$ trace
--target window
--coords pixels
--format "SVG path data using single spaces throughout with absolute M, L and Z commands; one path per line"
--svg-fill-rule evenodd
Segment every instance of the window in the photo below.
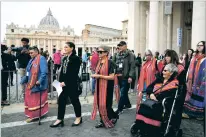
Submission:
M 11 29 L 11 32 L 14 32 L 14 29 Z
M 70 32 L 67 32 L 67 35 L 70 35 Z
M 127 30 L 126 33 L 127 35 Z

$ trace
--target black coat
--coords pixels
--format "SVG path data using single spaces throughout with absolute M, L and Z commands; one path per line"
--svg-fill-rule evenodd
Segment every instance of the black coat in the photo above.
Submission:
M 9 66 L 9 70 L 13 71 L 16 70 L 16 64 L 15 66 L 16 57 L 14 55 L 10 54 L 9 54 L 8 58 L 9 57 L 8 59 L 9 63 L 8 66 L 9 64 L 8 68 Z
M 27 65 L 31 58 L 29 54 L 25 53 L 20 53 L 23 51 L 21 50 L 27 51 L 29 49 L 29 45 L 25 45 L 27 46 L 20 47 L 12 48 L 12 51 L 16 51 L 16 59 L 18 59 L 18 68 L 26 68 Z
M 68 92 L 68 93 L 70 97 L 74 97 L 79 96 L 78 92 L 77 91 L 78 87 L 77 83 L 78 75 L 80 67 L 80 59 L 77 55 L 73 54 L 69 57 L 69 62 L 68 62 L 66 74 L 63 73 L 64 62 L 67 60 L 67 57 L 64 57 L 63 60 L 62 68 L 61 68 L 59 80 L 60 82 L 64 82 L 66 86 L 64 87 L 63 88 L 63 92 Z
M 2 52 L 1 54 L 2 64 L 2 70 L 4 71 L 8 71 L 9 69 L 9 63 L 10 55 L 6 53 Z

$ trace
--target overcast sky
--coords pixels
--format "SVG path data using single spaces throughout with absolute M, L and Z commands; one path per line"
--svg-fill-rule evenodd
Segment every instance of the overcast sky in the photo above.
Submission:
M 121 29 L 122 25 L 121 21 L 128 19 L 128 4 L 125 2 L 2 2 L 1 7 L 1 41 L 5 36 L 6 28 L 6 24 L 10 24 L 12 22 L 19 25 L 22 28 L 25 24 L 28 28 L 32 25 L 38 26 L 42 18 L 46 16 L 49 8 L 50 8 L 54 17 L 58 20 L 60 27 L 66 26 L 70 25 L 74 30 L 76 35 L 80 35 L 82 30 L 85 24 L 93 24 L 117 29 Z

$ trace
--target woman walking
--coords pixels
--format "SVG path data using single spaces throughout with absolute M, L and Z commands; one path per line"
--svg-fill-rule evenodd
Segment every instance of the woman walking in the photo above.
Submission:
M 206 67 L 205 48 L 205 41 L 200 41 L 197 45 L 196 55 L 192 58 L 188 71 L 187 78 L 187 93 L 184 106 L 184 110 L 183 117 L 186 118 L 196 118 L 199 120 L 203 120 L 204 116 L 204 111 L 205 103 L 204 105 L 205 95 L 205 91 L 206 85 L 205 87 L 206 73 Z
M 146 98 L 146 96 L 143 96 L 143 91 L 146 91 L 146 88 L 156 79 L 155 75 L 161 70 L 162 70 L 163 65 L 161 63 L 163 62 L 158 62 L 156 58 L 154 58 L 152 52 L 149 50 L 148 49 L 145 53 L 145 57 L 146 61 L 145 62 L 141 68 L 140 75 L 137 86 L 138 95 L 137 96 L 137 110 L 143 98 L 144 101 Z M 146 95 L 145 93 L 144 95 Z
M 22 77 L 21 82 L 21 84 L 26 84 L 25 96 L 24 100 L 25 108 L 25 115 L 29 118 L 25 121 L 28 122 L 28 123 L 38 118 L 47 114 L 48 112 L 48 98 L 47 100 L 48 94 L 48 69 L 47 62 L 45 58 L 39 54 L 39 49 L 35 46 L 29 48 L 29 53 L 31 57 L 31 59 L 28 64 L 26 70 L 26 76 Z M 40 105 L 41 103 L 41 107 Z
M 77 126 L 81 124 L 82 123 L 81 110 L 81 105 L 79 99 L 80 92 L 79 94 L 78 91 L 78 83 L 77 85 L 78 76 L 80 65 L 80 59 L 76 54 L 75 48 L 75 44 L 71 42 L 66 42 L 65 46 L 64 47 L 65 55 L 66 55 L 63 60 L 63 64 L 61 69 L 60 76 L 59 80 L 63 89 L 62 93 L 59 95 L 58 102 L 58 114 L 56 122 L 55 122 L 49 126 L 53 128 L 61 125 L 63 128 L 64 124 L 64 117 L 65 113 L 66 105 L 68 98 L 69 97 L 74 108 L 76 119 L 72 125 L 73 126 Z
M 96 117 L 97 111 L 98 108 L 100 115 L 100 123 L 96 126 L 94 127 L 98 128 L 103 127 L 110 128 L 114 127 L 115 123 L 117 122 L 118 116 L 113 110 L 112 108 L 113 96 L 114 83 L 115 75 L 114 73 L 115 67 L 114 63 L 110 60 L 108 60 L 108 57 L 110 48 L 106 46 L 100 46 L 98 51 L 99 57 L 100 59 L 96 68 L 95 74 L 92 75 L 93 78 L 96 78 L 96 90 L 94 94 L 94 102 L 92 115 L 91 117 L 93 121 Z M 118 90 L 114 90 L 116 91 L 116 99 L 118 103 L 119 97 L 119 92 Z M 114 88 L 117 89 L 119 88 Z

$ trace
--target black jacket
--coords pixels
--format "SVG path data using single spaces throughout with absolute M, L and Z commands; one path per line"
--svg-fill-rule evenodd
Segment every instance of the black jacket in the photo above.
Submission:
M 157 100 L 161 102 L 165 97 L 174 97 L 176 92 L 177 88 L 173 88 L 175 89 L 169 89 L 169 91 L 162 92 L 156 95 L 155 95 L 157 99 Z M 147 87 L 146 92 L 146 93 L 150 95 L 151 94 L 153 93 L 154 86 L 157 84 L 162 84 L 164 80 L 163 76 L 162 78 L 158 78 L 152 83 Z M 175 79 L 175 74 L 173 74 L 168 81 L 169 82 L 170 82 Z
M 28 50 L 29 46 L 27 45 L 23 47 L 12 48 L 12 51 L 16 51 L 16 57 L 18 60 L 18 68 L 26 68 L 28 63 L 29 62 L 31 58 L 29 54 L 25 53 L 21 53 L 23 49 L 24 50 Z
M 1 54 L 2 64 L 2 68 L 3 66 L 2 70 L 4 71 L 8 71 L 9 69 L 9 58 L 10 58 L 9 54 L 2 52 Z
M 9 64 L 8 63 L 9 67 L 8 65 L 10 71 L 11 69 L 12 71 L 16 70 L 16 63 L 15 65 L 16 57 L 14 55 L 10 54 L 9 55 L 8 57 L 10 58 L 8 58 Z
M 78 87 L 77 83 L 78 75 L 80 67 L 80 59 L 77 55 L 73 54 L 69 57 L 69 62 L 68 62 L 66 74 L 63 73 L 64 62 L 67 60 L 67 57 L 64 57 L 63 59 L 63 63 L 61 68 L 59 80 L 60 82 L 64 82 L 66 86 L 64 87 L 63 88 L 64 92 L 69 92 L 67 93 L 71 96 L 69 97 L 74 96 L 78 96 L 78 92 L 77 91 Z

